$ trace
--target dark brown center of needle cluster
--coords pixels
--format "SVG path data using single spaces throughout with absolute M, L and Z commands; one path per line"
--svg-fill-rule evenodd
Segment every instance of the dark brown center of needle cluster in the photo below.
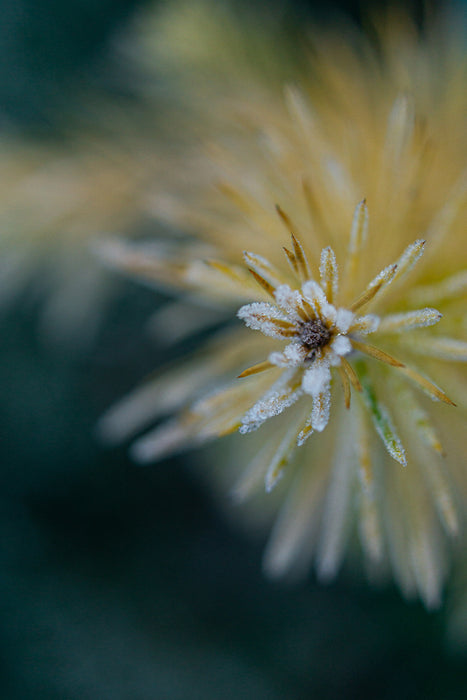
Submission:
M 302 324 L 300 335 L 300 340 L 307 349 L 314 350 L 323 347 L 330 341 L 331 333 L 325 324 L 319 319 L 313 319 Z

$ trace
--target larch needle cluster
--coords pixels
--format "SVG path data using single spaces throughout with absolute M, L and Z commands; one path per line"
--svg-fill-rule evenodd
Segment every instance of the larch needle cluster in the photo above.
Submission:
M 306 572 L 312 563 L 321 579 L 334 577 L 346 556 L 361 552 L 370 576 L 390 571 L 406 596 L 420 595 L 428 607 L 438 605 L 451 554 L 460 546 L 467 491 L 465 464 L 467 246 L 465 237 L 467 132 L 466 57 L 462 20 L 447 13 L 417 28 L 405 14 L 382 15 L 364 31 L 346 26 L 304 34 L 300 49 L 266 29 L 259 36 L 221 9 L 203 3 L 172 6 L 159 20 L 156 45 L 174 79 L 183 89 L 190 117 L 199 129 L 192 149 L 170 163 L 170 183 L 157 185 L 160 218 L 181 232 L 176 239 L 157 240 L 150 249 L 108 241 L 101 251 L 115 265 L 178 294 L 176 300 L 157 313 L 155 322 L 162 339 L 171 335 L 190 347 L 189 334 L 226 320 L 200 350 L 136 389 L 102 419 L 102 432 L 112 439 L 123 439 L 167 414 L 173 415 L 133 442 L 132 455 L 145 463 L 227 434 L 226 447 L 217 453 L 216 473 L 221 480 L 232 481 L 232 493 L 258 521 L 274 521 L 263 564 L 270 575 Z

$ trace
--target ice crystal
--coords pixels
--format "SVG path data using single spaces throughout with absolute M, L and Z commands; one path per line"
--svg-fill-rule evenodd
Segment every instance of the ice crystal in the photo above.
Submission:
M 363 393 L 377 431 L 390 455 L 401 464 L 406 465 L 405 452 L 385 407 L 378 402 L 371 387 L 364 391 L 347 363 L 343 365 L 341 359 L 355 351 L 373 357 L 391 366 L 405 368 L 404 364 L 376 347 L 363 344 L 358 336 L 376 333 L 398 333 L 420 327 L 433 325 L 441 320 L 441 312 L 429 308 L 384 316 L 358 316 L 354 311 L 371 302 L 383 287 L 394 282 L 399 264 L 403 265 L 414 249 L 423 250 L 422 242 L 417 242 L 402 253 L 398 261 L 377 275 L 349 308 L 341 307 L 337 308 L 329 302 L 324 291 L 332 292 L 332 299 L 339 299 L 338 272 L 335 254 L 330 247 L 323 249 L 320 262 L 321 285 L 313 280 L 305 280 L 298 290 L 283 284 L 275 288 L 269 284 L 269 290 L 277 306 L 267 303 L 255 302 L 242 307 L 237 314 L 249 328 L 260 331 L 265 335 L 290 340 L 282 352 L 273 351 L 259 369 L 263 371 L 274 366 L 287 370 L 280 380 L 282 392 L 278 392 L 275 385 L 243 416 L 241 432 L 247 432 L 259 428 L 266 419 L 278 415 L 296 401 L 302 393 L 312 397 L 313 405 L 306 426 L 319 432 L 323 431 L 329 421 L 331 398 L 331 367 L 340 368 L 347 408 L 351 404 L 347 388 L 352 378 L 356 387 Z M 411 370 L 411 378 L 429 392 L 430 380 L 422 380 Z M 438 388 L 431 398 L 441 398 L 447 403 L 453 403 Z M 350 256 L 354 245 L 353 224 L 348 250 Z M 305 269 L 310 271 L 310 265 L 300 244 Z M 298 445 L 303 444 L 303 430 L 299 430 L 297 440 Z M 292 382 L 296 385 L 299 372 L 301 390 L 291 387 Z M 256 274 L 257 281 L 264 288 L 264 279 Z M 356 209 L 354 220 L 358 219 L 361 203 Z M 247 369 L 243 374 L 247 376 L 253 371 Z M 251 259 L 251 254 L 246 254 L 246 262 Z M 331 268 L 327 265 L 330 258 L 333 262 Z M 405 266 L 405 274 L 412 268 Z M 296 285 L 301 284 L 297 276 Z

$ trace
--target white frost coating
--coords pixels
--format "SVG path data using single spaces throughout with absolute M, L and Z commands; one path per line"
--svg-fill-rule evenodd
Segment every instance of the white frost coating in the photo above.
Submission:
M 331 401 L 330 385 L 328 383 L 321 393 L 313 397 L 313 405 L 311 417 L 311 424 L 314 430 L 321 433 L 325 428 L 329 420 Z
M 418 262 L 424 251 L 425 241 L 421 239 L 418 239 L 412 244 L 408 246 L 397 261 L 397 276 L 399 277 L 407 272 Z
M 376 286 L 380 285 L 383 287 L 389 284 L 393 279 L 395 275 L 398 267 L 394 264 L 392 264 L 383 269 L 367 286 L 367 290 L 371 290 Z
M 268 316 L 266 317 L 284 320 L 288 319 L 273 305 L 266 302 L 255 302 L 243 306 L 238 310 L 237 315 L 240 319 L 245 321 L 246 325 L 250 327 L 250 321 L 255 323 L 258 316 L 263 317 Z
M 307 350 L 301 343 L 297 342 L 293 342 L 285 347 L 283 353 L 287 360 L 290 366 L 299 366 L 303 362 L 307 355 Z
M 347 333 L 355 317 L 353 313 L 349 310 L 344 308 L 339 308 L 336 312 L 336 318 L 335 322 L 336 328 L 340 333 Z
M 288 285 L 282 284 L 274 291 L 274 296 L 279 307 L 283 309 L 290 316 L 294 319 L 298 318 L 297 309 L 302 305 L 302 298 L 300 294 L 297 290 L 292 290 Z
M 297 367 L 302 365 L 308 353 L 307 349 L 299 342 L 292 342 L 284 348 L 284 352 L 272 352 L 269 356 L 268 360 L 274 365 L 281 367 Z
M 308 439 L 314 432 L 311 428 L 311 415 L 304 427 L 297 437 L 297 446 L 299 447 L 303 446 Z
M 324 289 L 331 287 L 332 296 L 332 300 L 334 300 L 338 291 L 338 270 L 335 253 L 332 248 L 329 246 L 322 250 L 320 260 L 320 266 L 319 268 L 321 284 Z
M 326 355 L 326 359 L 331 367 L 337 367 L 341 365 L 341 355 L 336 354 L 331 348 Z
M 372 413 L 374 427 L 384 444 L 388 452 L 392 458 L 403 466 L 407 466 L 405 450 L 399 437 L 396 432 L 394 425 L 388 412 L 384 405 L 380 405 L 380 413 L 383 420 L 375 421 Z M 387 433 L 385 431 L 384 425 L 386 425 L 391 439 L 388 439 Z
M 318 315 L 319 315 L 322 308 L 328 307 L 335 308 L 330 306 L 323 291 L 317 282 L 309 280 L 302 285 L 302 291 L 307 301 Z
M 427 308 L 419 310 L 389 315 L 384 317 L 381 322 L 379 328 L 380 332 L 392 332 L 396 333 L 420 327 L 425 327 L 433 325 L 439 322 L 442 317 L 441 313 L 435 309 L 431 308 Z
M 335 325 L 336 320 L 337 316 L 337 311 L 335 307 L 331 304 L 326 301 L 321 307 L 321 313 L 322 317 L 325 318 L 330 325 Z
M 374 314 L 370 314 L 366 315 L 357 317 L 355 321 L 351 324 L 350 329 L 351 332 L 356 332 L 362 334 L 369 334 L 375 332 L 379 329 L 380 323 L 380 317 Z
M 242 425 L 239 430 L 242 435 L 256 430 L 268 419 L 281 414 L 287 408 L 293 405 L 298 399 L 302 393 L 301 389 L 297 389 L 288 393 L 278 393 L 280 392 L 269 393 L 256 402 L 242 418 Z
M 320 394 L 329 386 L 331 379 L 331 373 L 327 362 L 317 360 L 311 367 L 304 372 L 302 382 L 302 387 L 304 392 L 314 397 L 318 396 Z
M 238 318 L 244 321 L 245 325 L 252 329 L 261 331 L 266 336 L 277 338 L 283 338 L 284 336 L 280 328 L 277 327 L 273 320 L 289 322 L 289 320 L 274 306 L 265 302 L 254 302 L 254 303 L 242 306 L 237 313 Z
M 271 353 L 268 358 L 268 361 L 273 365 L 284 368 L 290 366 L 289 361 L 285 355 L 285 352 L 280 352 L 276 351 Z
M 259 400 L 244 414 L 239 432 L 243 434 L 257 430 L 264 422 L 270 418 L 278 415 L 296 402 L 303 392 L 301 388 L 293 388 L 290 384 L 295 374 L 294 369 L 285 372 Z
M 350 353 L 352 349 L 351 343 L 348 337 L 341 335 L 336 336 L 331 345 L 332 351 L 339 356 L 343 356 Z

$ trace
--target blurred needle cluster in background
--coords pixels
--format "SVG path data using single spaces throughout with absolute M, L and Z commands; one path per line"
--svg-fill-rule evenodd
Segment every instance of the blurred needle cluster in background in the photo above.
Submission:
M 245 2 L 172 1 L 138 7 L 121 3 L 93 15 L 97 55 L 75 30 L 76 47 L 52 80 L 54 50 L 37 48 L 46 75 L 34 92 L 27 68 L 18 61 L 2 78 L 5 107 L 0 142 L 0 301 L 2 331 L 3 515 L 2 594 L 4 698 L 354 697 L 458 697 L 466 690 L 463 669 L 467 640 L 465 417 L 467 330 L 466 318 L 467 64 L 465 5 L 358 8 L 335 6 L 319 13 L 313 3 L 286 2 L 249 8 Z M 15 13 L 7 2 L 6 44 L 31 50 L 41 23 L 27 2 Z M 78 0 L 71 9 L 84 27 L 92 10 Z M 24 113 L 10 98 L 24 85 Z M 65 20 L 50 3 L 51 27 Z

